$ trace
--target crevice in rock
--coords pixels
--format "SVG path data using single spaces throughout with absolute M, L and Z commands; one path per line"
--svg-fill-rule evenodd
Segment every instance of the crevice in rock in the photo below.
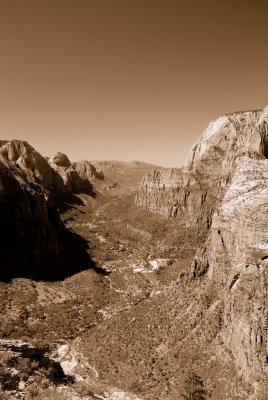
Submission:
M 264 121 L 263 123 L 259 129 L 260 134 L 261 138 L 260 149 L 261 156 L 262 154 L 267 160 L 268 158 L 268 127 L 266 123 Z
M 229 289 L 231 289 L 237 281 L 239 279 L 240 275 L 239 273 L 235 275 L 232 280 L 230 284 Z

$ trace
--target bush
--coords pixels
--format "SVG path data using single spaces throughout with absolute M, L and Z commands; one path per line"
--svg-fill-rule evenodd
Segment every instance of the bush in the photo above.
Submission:
M 204 384 L 202 379 L 197 373 L 193 372 L 191 372 L 185 382 L 185 393 L 181 397 L 185 400 L 206 400 L 207 396 L 207 392 L 205 389 Z
M 11 374 L 8 370 L 3 367 L 1 367 L 0 370 L 0 380 L 1 388 L 4 390 L 16 390 L 18 387 L 19 381 L 19 377 Z

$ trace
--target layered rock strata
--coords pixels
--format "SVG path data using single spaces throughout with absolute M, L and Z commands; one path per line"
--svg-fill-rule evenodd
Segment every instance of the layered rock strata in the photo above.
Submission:
M 0 245 L 1 253 L 1 263 L 0 267 L 1 279 L 10 276 L 15 268 L 18 274 L 24 269 L 26 265 L 33 264 L 42 260 L 46 257 L 57 255 L 61 252 L 60 239 L 60 235 L 63 228 L 54 203 L 50 194 L 59 181 L 59 190 L 63 189 L 63 185 L 53 170 L 47 165 L 48 169 L 46 170 L 46 161 L 27 144 L 23 142 L 13 141 L 4 144 L 0 149 L 0 215 L 1 237 Z
M 190 274 L 193 280 L 203 277 L 217 289 L 218 297 L 224 303 L 223 324 L 220 335 L 223 345 L 230 350 L 241 375 L 249 380 L 255 388 L 255 398 L 264 399 L 267 393 L 268 361 L 268 298 L 267 294 L 268 280 L 268 236 L 267 232 L 268 192 L 268 106 L 262 110 L 241 112 L 223 116 L 211 123 L 192 148 L 181 171 L 156 171 L 144 177 L 136 197 L 136 203 L 151 211 L 178 218 L 184 224 L 203 228 L 207 225 L 207 241 L 197 252 L 192 263 Z
M 179 218 L 180 222 L 188 226 L 204 228 L 210 227 L 213 210 L 219 202 L 219 192 L 215 193 L 211 190 L 211 182 L 207 179 L 200 177 L 200 174 L 191 172 L 187 173 L 180 169 L 168 169 L 159 171 L 155 170 L 144 176 L 136 196 L 136 204 L 143 207 L 152 212 L 159 213 L 165 216 Z
M 210 226 L 213 213 L 220 203 L 227 188 L 230 183 L 238 161 L 242 157 L 248 157 L 252 159 L 265 159 L 268 155 L 267 117 L 268 107 L 263 110 L 235 113 L 221 117 L 210 123 L 206 130 L 192 147 L 182 170 L 167 170 L 151 172 L 144 177 L 136 196 L 136 204 L 144 207 L 150 211 L 180 218 L 185 224 L 202 228 Z
M 2 141 L 2 145 L 0 148 L 0 154 L 1 158 L 8 168 L 18 177 L 24 177 L 24 180 L 35 185 L 39 185 L 48 196 L 51 193 L 57 193 L 59 194 L 64 192 L 64 185 L 62 179 L 57 172 L 52 169 L 46 159 L 43 157 L 31 146 L 27 142 L 18 140 L 13 140 L 11 141 Z
M 78 192 L 91 193 L 92 186 L 86 175 L 80 174 L 72 166 L 68 166 L 70 162 L 64 154 L 58 154 L 54 160 L 55 168 L 33 148 L 27 142 L 16 140 L 0 142 L 0 220 L 1 234 L 0 249 L 1 253 L 0 274 L 0 279 L 8 279 L 14 276 L 30 276 L 35 271 L 36 278 L 40 275 L 48 277 L 54 268 L 54 261 L 57 260 L 56 264 L 58 269 L 62 268 L 66 274 L 70 272 L 67 265 L 72 257 L 77 257 L 77 265 L 81 261 L 75 247 L 80 252 L 82 246 L 77 237 L 73 237 L 73 246 L 72 251 L 73 255 L 64 256 L 66 243 L 70 241 L 70 235 L 75 236 L 66 230 L 60 219 L 58 208 L 66 197 Z M 86 251 L 83 250 L 82 262 L 85 264 Z
M 243 376 L 247 378 L 252 382 L 266 382 L 268 374 L 268 297 L 267 293 L 268 281 L 268 223 L 266 218 L 268 211 L 268 160 L 253 160 L 248 159 L 240 160 L 233 177 L 232 182 L 225 195 L 219 208 L 214 214 L 208 239 L 205 245 L 196 255 L 192 266 L 194 275 L 205 269 L 208 278 L 212 281 L 223 298 L 225 304 L 223 328 L 221 334 L 222 339 L 226 346 L 230 349 Z
M 62 153 L 58 153 L 50 159 L 49 158 L 49 163 L 53 170 L 55 170 L 63 180 L 64 184 L 65 191 L 68 193 L 72 193 L 77 194 L 82 193 L 93 194 L 93 187 L 91 181 L 95 179 L 101 180 L 105 179 L 104 178 L 103 172 L 96 169 L 94 165 L 87 161 L 83 161 L 71 163 L 67 156 Z

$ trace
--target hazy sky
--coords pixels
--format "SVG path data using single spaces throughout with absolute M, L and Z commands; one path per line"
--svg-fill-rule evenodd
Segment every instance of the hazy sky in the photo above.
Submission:
M 191 145 L 211 120 L 222 114 L 233 111 L 263 107 L 268 101 L 268 2 L 263 0 L 248 1 L 244 0 L 197 0 L 193 1 L 167 0 L 0 0 L 0 139 L 25 139 L 44 155 L 51 155 L 57 151 L 66 152 L 72 161 L 81 159 L 102 159 L 141 160 L 167 166 L 178 166 L 182 164 Z

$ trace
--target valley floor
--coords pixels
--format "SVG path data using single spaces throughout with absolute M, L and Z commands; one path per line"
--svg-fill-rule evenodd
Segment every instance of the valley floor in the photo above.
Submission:
M 46 344 L 50 346 L 50 356 L 60 362 L 65 374 L 75 377 L 75 382 L 55 385 L 46 382 L 38 368 L 17 368 L 22 384 L 1 394 L 0 398 L 18 398 L 58 399 L 172 400 L 182 399 L 196 384 L 203 392 L 203 398 L 222 400 L 250 399 L 251 389 L 238 377 L 232 356 L 221 340 L 222 312 L 221 298 L 204 278 L 192 282 L 190 274 L 191 263 L 197 249 L 206 237 L 206 233 L 180 227 L 179 221 L 151 214 L 134 205 L 134 194 L 106 197 L 100 196 L 97 200 L 85 195 L 81 196 L 84 205 L 73 206 L 61 216 L 65 225 L 90 243 L 88 251 L 96 265 L 96 269 L 85 270 L 62 281 L 54 282 L 38 282 L 27 279 L 17 278 L 9 283 L 1 283 L 0 297 L 2 322 L 0 330 L 1 338 Z M 2 368 L 10 366 L 10 359 L 5 351 L 1 358 Z

